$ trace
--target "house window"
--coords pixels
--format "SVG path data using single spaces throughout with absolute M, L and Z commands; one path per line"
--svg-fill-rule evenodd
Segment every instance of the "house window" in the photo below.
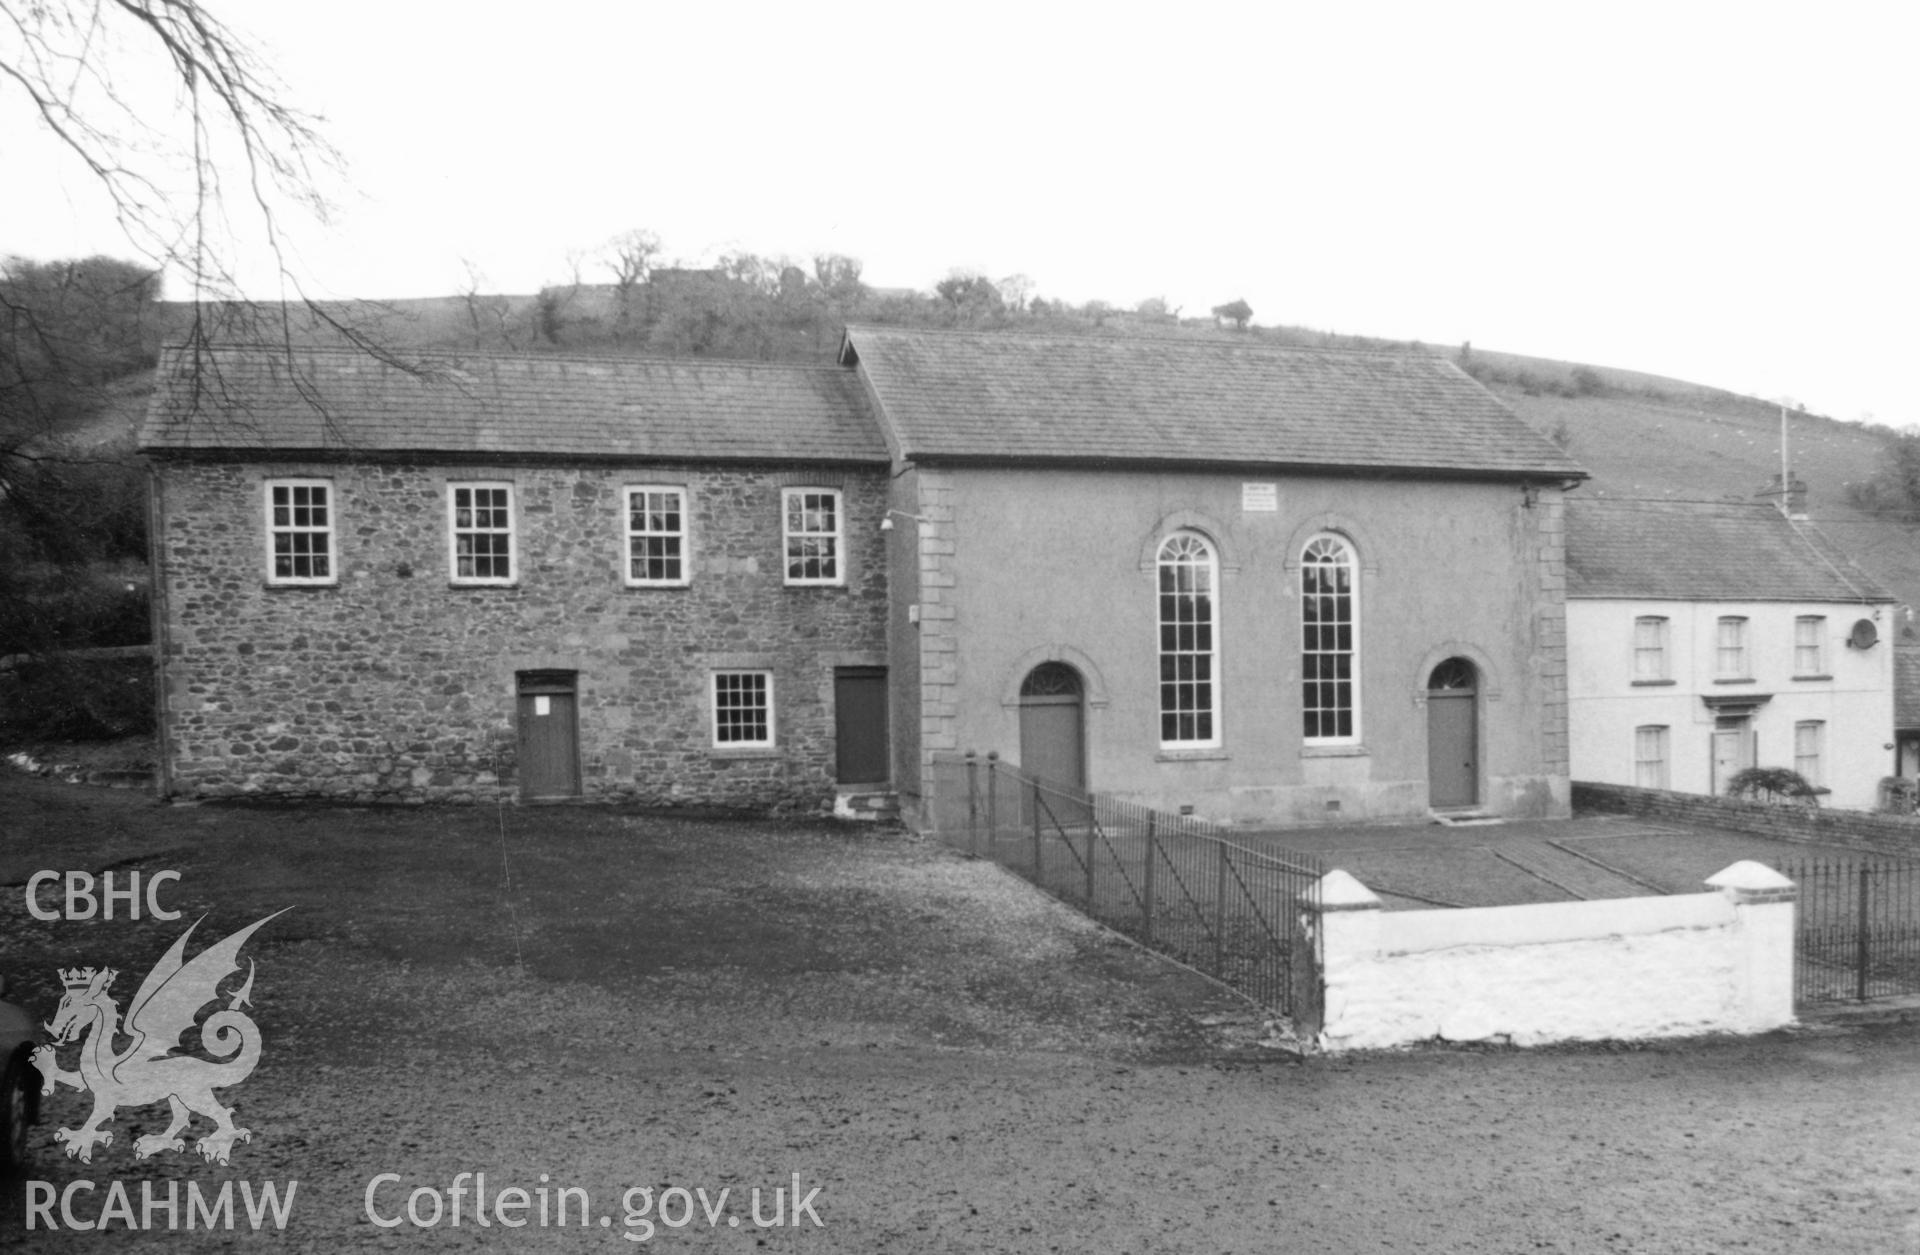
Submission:
M 1794 736 L 1794 769 L 1809 785 L 1820 787 L 1824 784 L 1823 775 L 1824 721 L 1803 721 L 1795 723 Z
M 1342 538 L 1325 535 L 1313 538 L 1303 550 L 1301 569 L 1302 635 L 1302 665 L 1304 736 L 1309 743 L 1357 740 L 1356 693 L 1357 680 L 1356 655 L 1357 615 L 1353 552 Z
M 1217 562 L 1211 545 L 1197 534 L 1179 533 L 1165 540 L 1157 558 L 1160 677 L 1160 738 L 1162 746 L 1192 748 L 1217 746 L 1216 701 L 1216 607 Z
M 1635 785 L 1642 788 L 1669 789 L 1669 730 L 1667 726 L 1650 725 L 1635 728 Z
M 1668 660 L 1668 644 L 1669 622 L 1667 618 L 1658 616 L 1643 616 L 1635 619 L 1633 647 L 1633 680 L 1638 681 L 1663 681 L 1669 679 Z
M 1825 618 L 1821 616 L 1800 616 L 1795 619 L 1794 668 L 1795 675 L 1805 677 L 1823 675 L 1826 671 L 1824 642 L 1825 638 Z
M 689 583 L 685 499 L 685 490 L 675 487 L 630 487 L 626 490 L 627 510 L 627 558 L 626 583 L 630 586 L 683 586 Z
M 842 507 L 840 491 L 821 489 L 786 489 L 783 494 L 786 583 L 793 585 L 836 585 L 844 582 L 841 548 L 842 538 Z
M 766 671 L 714 672 L 712 682 L 713 742 L 716 748 L 742 748 L 769 747 L 774 744 L 773 729 L 772 676 Z
M 466 484 L 449 486 L 451 579 L 458 584 L 505 584 L 513 582 L 515 566 L 511 484 Z
M 1748 678 L 1748 620 L 1743 617 L 1719 617 L 1717 624 L 1715 667 L 1716 678 Z
M 330 482 L 322 480 L 274 480 L 267 482 L 268 583 L 287 585 L 329 585 L 337 582 L 334 542 L 334 520 Z

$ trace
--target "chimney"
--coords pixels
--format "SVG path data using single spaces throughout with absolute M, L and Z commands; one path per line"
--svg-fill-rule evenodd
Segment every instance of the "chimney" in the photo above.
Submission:
M 1769 486 L 1759 492 L 1756 496 L 1773 498 L 1777 507 L 1785 517 L 1796 520 L 1806 520 L 1807 484 L 1796 475 L 1788 479 L 1783 492 L 1782 477 L 1776 474 L 1771 478 Z

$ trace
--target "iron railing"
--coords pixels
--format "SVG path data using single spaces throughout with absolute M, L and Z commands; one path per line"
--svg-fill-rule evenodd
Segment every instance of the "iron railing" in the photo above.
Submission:
M 1795 996 L 1798 1004 L 1871 1000 L 1920 993 L 1920 860 L 1885 858 L 1828 858 L 1778 863 L 1778 870 L 1798 885 Z
M 929 818 L 947 842 L 976 856 L 992 858 L 1048 892 L 1147 946 L 1213 976 L 1294 1021 L 1303 1037 L 1318 1029 L 1321 1002 L 1319 977 L 1311 950 L 1312 904 L 1324 866 L 1309 856 L 1236 844 L 1218 826 L 1193 816 L 1169 814 L 1029 776 L 993 754 L 936 761 Z

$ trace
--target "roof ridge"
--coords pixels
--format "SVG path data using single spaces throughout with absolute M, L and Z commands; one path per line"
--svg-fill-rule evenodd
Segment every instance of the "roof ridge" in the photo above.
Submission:
M 1650 497 L 1588 496 L 1568 498 L 1569 504 L 1588 505 L 1650 505 L 1709 506 L 1743 510 L 1770 510 L 1777 513 L 1777 507 L 1768 502 L 1726 499 L 1713 499 Z
M 844 329 L 848 335 L 861 331 L 975 340 L 1003 339 L 1032 342 L 1071 342 L 1095 344 L 1212 345 L 1304 354 L 1398 359 L 1415 358 L 1449 363 L 1445 356 L 1431 347 L 1398 349 L 1300 345 L 1261 341 L 1251 336 L 1244 341 L 1231 338 L 1245 333 L 1194 336 L 1158 336 L 1126 331 L 1107 335 L 1078 332 L 1033 332 L 1010 328 L 996 330 L 938 327 L 917 327 L 878 323 L 847 323 Z

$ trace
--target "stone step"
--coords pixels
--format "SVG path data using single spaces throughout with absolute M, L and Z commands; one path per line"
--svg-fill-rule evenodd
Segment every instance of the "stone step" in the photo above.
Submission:
M 1501 824 L 1505 822 L 1503 818 L 1490 812 L 1474 809 L 1452 809 L 1450 810 L 1430 810 L 1430 815 L 1436 823 L 1446 826 L 1484 826 Z
M 834 815 L 839 818 L 869 821 L 893 820 L 898 818 L 900 809 L 897 794 L 888 790 L 872 791 L 848 791 L 837 794 L 834 806 Z

